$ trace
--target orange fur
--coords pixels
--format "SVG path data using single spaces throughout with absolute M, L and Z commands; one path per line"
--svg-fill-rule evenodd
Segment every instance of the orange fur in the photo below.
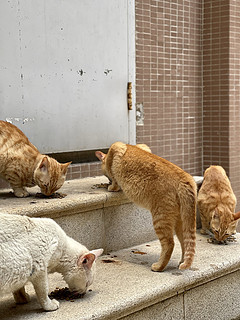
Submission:
M 239 213 L 234 214 L 236 205 L 236 198 L 234 194 L 229 180 L 224 169 L 220 166 L 211 166 L 204 172 L 204 178 L 203 183 L 199 191 L 198 198 L 198 208 L 200 213 L 202 226 L 201 233 L 205 235 L 209 231 L 213 233 L 216 240 L 220 241 L 224 240 L 236 232 L 236 225 L 239 218 Z
M 17 197 L 26 197 L 28 193 L 25 187 L 30 187 L 37 185 L 41 188 L 41 192 L 46 195 L 50 195 L 57 190 L 63 185 L 68 167 L 71 162 L 64 164 L 60 164 L 54 159 L 48 156 L 40 154 L 38 150 L 28 139 L 21 130 L 19 130 L 16 126 L 4 121 L 0 121 L 0 177 L 8 181 L 13 189 L 14 193 Z
M 119 142 L 115 142 L 110 148 L 107 154 L 97 151 L 96 155 L 102 162 L 102 168 L 103 172 L 112 182 L 108 189 L 110 191 L 119 191 L 121 188 L 129 199 L 139 205 L 151 211 L 155 231 L 161 243 L 162 249 L 159 261 L 152 265 L 152 271 L 161 271 L 165 268 L 169 261 L 174 247 L 174 240 L 173 236 L 175 231 L 182 247 L 182 257 L 179 269 L 186 269 L 191 266 L 195 252 L 196 214 L 196 185 L 193 178 L 187 173 L 172 163 L 164 159 L 150 153 L 150 149 L 145 145 L 132 146 Z

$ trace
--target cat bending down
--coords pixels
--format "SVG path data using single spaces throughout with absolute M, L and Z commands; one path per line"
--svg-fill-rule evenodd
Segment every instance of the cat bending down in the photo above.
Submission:
M 9 182 L 14 192 L 15 196 L 20 197 L 25 197 L 29 195 L 25 187 L 32 187 L 36 185 L 40 187 L 42 193 L 48 196 L 52 194 L 62 186 L 65 180 L 67 169 L 71 162 L 61 164 L 54 159 L 46 155 L 42 155 L 34 145 L 30 143 L 28 139 L 20 129 L 10 123 L 4 121 L 0 121 L 0 178 L 2 178 Z
M 102 168 L 103 172 L 112 182 L 108 189 L 110 191 L 119 191 L 121 188 L 129 199 L 139 205 L 151 211 L 155 231 L 161 243 L 162 249 L 159 261 L 152 265 L 152 271 L 161 271 L 165 268 L 169 261 L 174 247 L 174 240 L 173 236 L 175 231 L 181 244 L 182 252 L 182 257 L 179 269 L 186 269 L 190 267 L 193 261 L 195 250 L 196 224 L 196 184 L 193 178 L 187 173 L 172 163 L 151 153 L 149 148 L 145 145 L 132 146 L 119 142 L 115 142 L 110 148 L 107 154 L 97 151 L 96 155 L 102 162 Z
M 213 234 L 215 239 L 219 241 L 223 241 L 236 232 L 236 228 L 237 222 L 240 216 L 240 213 L 235 213 L 236 202 L 236 198 L 234 194 L 229 180 L 224 169 L 220 166 L 211 166 L 204 172 L 204 179 L 201 187 L 198 194 L 198 207 L 200 214 L 202 226 L 201 231 L 202 234 Z
M 60 272 L 67 283 L 71 291 L 75 291 L 79 293 L 85 293 L 88 287 L 92 283 L 95 270 L 95 259 L 102 254 L 103 250 L 101 249 L 90 251 L 82 245 L 66 235 L 59 225 L 51 219 L 45 218 L 30 218 L 26 216 L 22 216 L 0 213 L 0 255 L 1 259 L 0 270 L 0 295 L 7 293 L 12 292 L 17 303 L 28 303 L 29 297 L 26 293 L 24 287 L 29 280 L 33 285 L 40 304 L 45 311 L 52 311 L 58 309 L 59 305 L 58 301 L 49 299 L 48 294 L 48 282 L 47 273 Z

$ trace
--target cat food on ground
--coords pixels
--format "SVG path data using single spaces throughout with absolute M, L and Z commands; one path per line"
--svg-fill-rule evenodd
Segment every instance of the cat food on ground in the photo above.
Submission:
M 101 184 L 96 184 L 92 187 L 95 188 L 103 188 L 108 189 L 108 185 L 109 187 L 110 183 L 99 183 Z
M 237 242 L 237 241 L 236 237 L 232 235 L 233 236 L 230 236 L 226 239 L 221 241 L 214 239 L 216 238 L 211 237 L 207 239 L 207 242 L 217 244 L 224 244 L 226 245 L 231 242 Z
M 49 298 L 51 299 L 64 300 L 68 301 L 77 299 L 82 298 L 83 298 L 84 294 L 81 294 L 77 292 L 71 292 L 68 287 L 64 287 L 66 288 L 57 288 L 49 294 Z
M 61 199 L 67 196 L 67 194 L 65 194 L 56 192 L 54 193 L 49 196 L 47 196 L 41 193 L 36 193 L 35 197 L 38 198 L 43 198 L 52 199 L 56 198 Z

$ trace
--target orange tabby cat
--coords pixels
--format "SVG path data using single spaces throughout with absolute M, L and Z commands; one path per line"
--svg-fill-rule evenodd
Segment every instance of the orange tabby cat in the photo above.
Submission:
M 213 233 L 215 239 L 219 241 L 223 241 L 236 232 L 236 228 L 237 222 L 239 218 L 239 213 L 235 213 L 236 202 L 236 198 L 234 194 L 229 180 L 224 169 L 220 166 L 211 166 L 204 172 L 204 178 L 203 183 L 199 191 L 198 198 L 198 208 L 200 213 L 202 226 L 201 233 L 204 234 L 209 234 Z
M 37 185 L 41 188 L 41 192 L 46 195 L 50 195 L 60 188 L 63 185 L 68 167 L 71 162 L 64 164 L 60 164 L 54 159 L 48 156 L 40 154 L 40 153 L 34 145 L 30 143 L 28 139 L 21 130 L 19 130 L 16 126 L 4 121 L 0 121 L 0 178 L 2 178 L 9 182 L 14 192 L 15 196 L 20 197 L 25 197 L 29 195 L 25 187 L 30 187 Z
M 195 250 L 196 216 L 196 185 L 192 177 L 174 164 L 164 159 L 150 153 L 150 149 L 145 145 L 132 146 L 119 142 L 115 142 L 110 148 L 107 154 L 97 151 L 96 155 L 102 162 L 102 168 L 103 172 L 112 182 L 108 189 L 110 191 L 119 191 L 121 188 L 129 199 L 139 205 L 151 211 L 155 231 L 161 243 L 162 249 L 159 261 L 152 265 L 152 271 L 161 271 L 165 268 L 169 261 L 174 247 L 174 240 L 173 236 L 175 231 L 181 244 L 182 252 L 182 257 L 179 269 L 186 269 L 190 267 L 193 261 Z

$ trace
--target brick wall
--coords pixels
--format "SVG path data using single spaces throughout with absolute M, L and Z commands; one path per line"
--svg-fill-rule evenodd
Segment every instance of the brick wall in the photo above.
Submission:
M 240 1 L 226 0 L 216 1 L 204 0 L 203 46 L 203 83 L 204 87 L 203 94 L 203 159 L 204 169 L 213 164 L 218 164 L 224 167 L 230 178 L 234 192 L 238 199 L 240 196 L 240 147 L 239 143 L 240 125 L 240 44 L 239 40 L 240 28 Z M 240 210 L 240 205 L 239 203 L 236 210 Z
M 144 124 L 137 127 L 137 142 L 145 143 L 149 145 L 154 153 L 173 162 L 192 174 L 197 175 L 202 174 L 202 53 L 201 48 L 202 8 L 201 1 L 170 1 L 136 0 L 136 104 L 143 104 L 144 112 Z

